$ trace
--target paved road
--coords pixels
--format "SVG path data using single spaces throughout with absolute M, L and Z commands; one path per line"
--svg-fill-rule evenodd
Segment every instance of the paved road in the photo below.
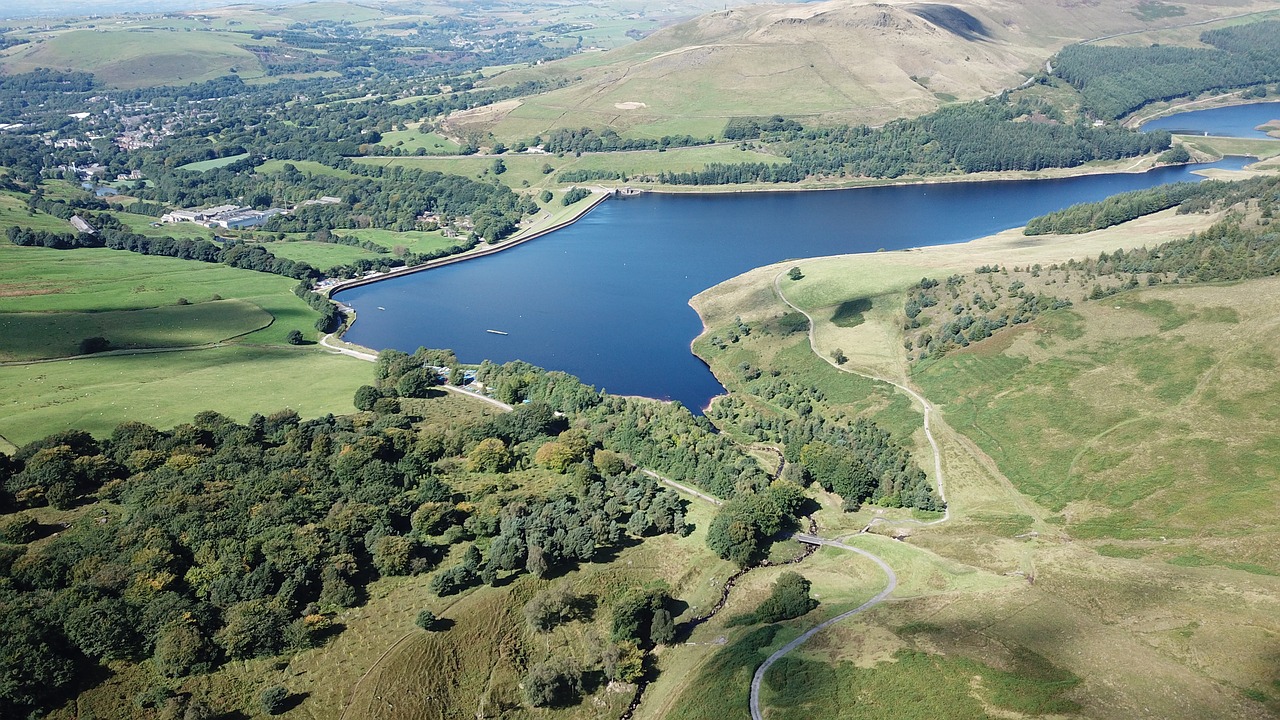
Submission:
M 776 651 L 765 660 L 756 671 L 751 682 L 750 693 L 750 711 L 753 720 L 763 720 L 763 715 L 760 705 L 760 687 L 765 674 L 777 661 L 807 641 L 814 635 L 832 625 L 874 607 L 888 597 L 897 588 L 897 576 L 891 567 L 883 560 L 870 552 L 835 541 L 808 536 L 812 539 L 820 540 L 820 544 L 853 552 L 868 558 L 879 566 L 887 576 L 887 584 L 879 593 L 856 608 L 831 618 L 815 626 Z
M 858 607 L 829 619 L 815 626 L 773 653 L 757 669 L 750 685 L 750 709 L 752 720 L 763 720 L 763 713 L 760 706 L 760 687 L 766 672 L 779 660 L 800 646 L 816 634 L 836 623 L 863 612 L 879 604 L 895 591 L 898 577 L 891 567 L 881 558 L 865 550 L 810 534 L 798 534 L 792 537 L 803 542 L 838 548 L 864 556 L 878 565 L 887 576 L 887 583 L 881 591 Z M 913 398 L 923 408 L 923 429 L 933 451 L 935 472 L 940 497 L 946 501 L 939 446 L 931 431 L 930 422 L 933 407 L 921 394 L 906 386 L 892 380 L 845 368 L 818 352 L 814 339 L 814 320 L 807 312 L 788 300 L 781 290 L 780 283 L 784 270 L 774 277 L 774 289 L 780 299 L 789 307 L 805 316 L 809 324 L 808 337 L 811 349 L 816 355 L 838 370 L 893 385 Z M 912 523 L 922 525 L 933 525 L 945 522 L 950 518 L 949 506 L 941 519 L 927 522 L 908 520 L 899 520 L 894 523 Z M 864 532 L 882 519 L 878 518 L 867 525 Z

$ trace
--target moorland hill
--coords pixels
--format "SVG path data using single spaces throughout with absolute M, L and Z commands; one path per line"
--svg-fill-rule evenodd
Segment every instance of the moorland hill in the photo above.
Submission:
M 500 137 L 527 137 L 559 127 L 606 126 L 638 135 L 690 134 L 700 136 L 719 132 L 729 117 L 779 114 L 818 124 L 874 123 L 926 113 L 947 102 L 976 99 L 1014 87 L 1044 68 L 1044 62 L 1064 45 L 1084 39 L 1183 24 L 1250 11 L 1252 3 L 1198 3 L 1151 9 L 1152 3 L 993 2 L 985 0 L 947 4 L 834 0 L 820 3 L 752 5 L 712 13 L 657 31 L 637 43 L 602 53 L 585 53 L 535 68 L 510 71 L 492 80 L 496 85 L 532 78 L 571 80 L 570 86 L 501 109 L 453 118 L 455 131 L 490 130 Z

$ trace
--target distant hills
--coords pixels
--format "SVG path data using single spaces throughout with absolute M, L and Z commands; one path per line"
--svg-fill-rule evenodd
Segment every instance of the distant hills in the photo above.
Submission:
M 719 132 L 728 117 L 778 114 L 818 122 L 861 122 L 877 124 L 893 118 L 925 113 L 946 102 L 983 97 L 1016 86 L 1041 69 L 1046 59 L 1066 44 L 1090 37 L 1169 26 L 1250 10 L 1246 2 L 1231 6 L 1206 2 L 1174 6 L 1162 13 L 1151 11 L 1152 2 L 980 1 L 952 3 L 833 1 L 817 3 L 745 6 L 711 13 L 656 32 L 637 43 L 604 53 L 587 53 L 545 66 L 502 74 L 492 82 L 551 77 L 580 80 L 563 89 L 529 99 L 500 117 L 490 113 L 455 124 L 455 129 L 490 130 L 500 137 L 528 137 L 555 127 L 609 126 L 638 135 L 691 134 L 701 137 Z

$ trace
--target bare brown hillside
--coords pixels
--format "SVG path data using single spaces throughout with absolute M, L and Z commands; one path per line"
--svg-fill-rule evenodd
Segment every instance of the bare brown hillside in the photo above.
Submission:
M 572 86 L 529 99 L 503 114 L 450 119 L 453 131 L 491 130 L 503 138 L 527 137 L 557 127 L 610 126 L 636 135 L 691 134 L 699 136 L 717 133 L 732 116 L 781 114 L 817 122 L 883 122 L 893 118 L 925 113 L 948 101 L 980 98 L 1020 84 L 1061 46 L 1084 38 L 1174 25 L 1237 14 L 1266 6 L 1249 0 L 1199 2 L 1180 6 L 1182 15 L 1144 20 L 1138 1 L 1102 2 L 1098 0 L 978 0 L 953 4 L 832 0 L 821 3 L 746 6 L 708 14 L 657 32 L 635 44 L 606 53 L 588 53 L 539 68 L 518 70 L 499 77 L 495 83 L 541 76 L 574 79 Z

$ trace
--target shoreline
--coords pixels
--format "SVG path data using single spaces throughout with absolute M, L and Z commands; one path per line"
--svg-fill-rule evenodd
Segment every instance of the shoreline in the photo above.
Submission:
M 782 186 L 782 184 L 706 185 L 639 187 L 633 185 L 599 186 L 602 190 L 588 205 L 572 215 L 550 226 L 522 235 L 518 234 L 500 244 L 432 260 L 419 266 L 397 268 L 379 275 L 344 280 L 325 289 L 324 293 L 331 299 L 342 291 L 455 263 L 488 256 L 541 237 L 573 224 L 608 199 L 627 196 L 627 189 L 639 194 L 683 195 L 722 195 L 739 194 L 835 191 L 885 187 L 914 186 L 958 183 L 1013 182 L 1064 179 L 1094 175 L 1123 174 L 1141 174 L 1159 167 L 1155 162 L 1155 156 L 1141 156 L 1138 161 L 1125 168 L 1053 168 L 1037 171 L 1008 171 L 1019 174 L 1011 177 L 1000 176 L 996 173 L 967 173 L 959 175 L 917 176 L 910 179 L 860 179 L 821 185 Z M 1184 163 L 1188 165 L 1211 163 Z
M 420 265 L 397 268 L 382 274 L 344 280 L 325 289 L 324 293 L 331 301 L 339 292 L 374 283 L 494 254 L 544 236 L 575 223 L 609 198 L 614 196 L 615 192 L 611 190 L 595 195 L 585 207 L 562 220 L 549 226 L 523 235 L 519 233 L 500 243 L 429 261 Z
M 651 187 L 639 187 L 627 184 L 615 185 L 596 185 L 602 192 L 580 211 L 550 226 L 522 235 L 518 233 L 504 243 L 434 260 L 409 268 L 398 268 L 377 276 L 345 280 L 325 289 L 325 295 L 332 299 L 338 292 L 380 281 L 494 254 L 569 226 L 611 197 L 650 193 L 666 195 L 704 195 L 834 191 L 884 187 L 915 186 L 956 183 L 1011 182 L 1064 179 L 1094 175 L 1123 174 L 1141 174 L 1162 166 L 1157 163 L 1158 154 L 1138 156 L 1128 167 L 1119 167 L 1120 161 L 1111 161 L 1113 166 L 1097 167 L 1046 168 L 1041 170 L 964 173 L 957 175 L 918 176 L 890 179 L 860 178 L 810 184 L 754 183 L 738 185 L 662 185 Z M 1243 99 L 1238 97 L 1242 90 L 1189 103 L 1207 103 L 1209 107 L 1203 109 L 1238 106 L 1280 101 L 1266 98 Z M 1182 112 L 1189 112 L 1184 104 L 1163 109 L 1150 116 L 1139 118 L 1135 114 L 1119 123 L 1126 127 L 1136 121 L 1143 123 Z M 1182 165 L 1207 164 L 1211 162 L 1191 162 Z M 648 151 L 619 151 L 624 152 L 652 152 Z

